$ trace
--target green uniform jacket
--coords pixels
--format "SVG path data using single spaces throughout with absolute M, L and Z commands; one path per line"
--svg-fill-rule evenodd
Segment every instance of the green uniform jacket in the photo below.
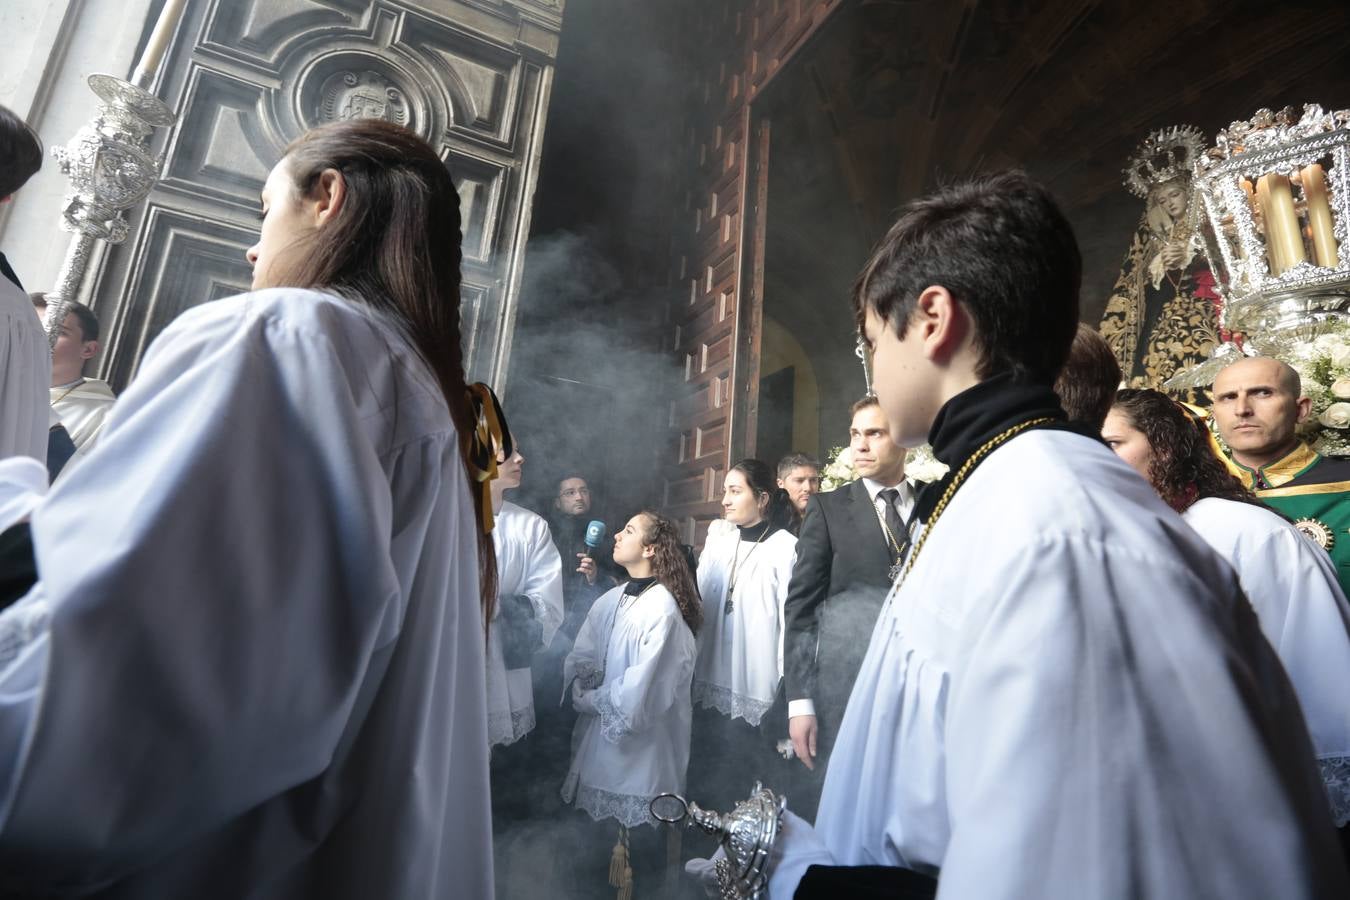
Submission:
M 1350 460 L 1323 456 L 1301 443 L 1294 451 L 1279 460 L 1258 469 L 1250 469 L 1233 460 L 1233 464 L 1244 482 L 1263 502 L 1292 520 L 1301 531 L 1329 552 L 1336 564 L 1342 590 L 1350 597 Z

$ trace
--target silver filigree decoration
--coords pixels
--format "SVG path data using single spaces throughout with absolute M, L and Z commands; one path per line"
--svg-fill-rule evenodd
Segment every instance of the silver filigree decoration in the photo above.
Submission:
M 1259 110 L 1250 120 L 1235 122 L 1217 136 L 1215 146 L 1197 159 L 1194 182 L 1213 233 L 1206 249 L 1222 300 L 1221 326 L 1252 345 L 1243 349 L 1278 355 L 1350 317 L 1350 110 L 1327 112 L 1317 105 L 1306 105 L 1298 116 L 1291 107 L 1279 111 Z M 1210 382 L 1230 351 L 1220 346 L 1212 359 L 1174 377 L 1168 386 L 1202 387 Z
M 97 115 L 63 147 L 52 148 L 60 170 L 68 177 L 72 185 L 64 200 L 61 228 L 74 235 L 53 289 L 49 294 L 45 325 L 50 342 L 54 346 L 69 305 L 77 294 L 96 240 L 120 244 L 128 234 L 125 212 L 148 195 L 158 180 L 162 160 L 151 156 L 149 149 L 154 130 L 174 123 L 176 115 L 163 101 L 142 88 L 107 74 L 90 75 L 88 83 L 101 102 Z
M 706 809 L 676 794 L 663 794 L 651 800 L 650 811 L 653 818 L 669 824 L 686 823 L 718 838 L 726 856 L 718 861 L 716 869 L 720 894 L 726 900 L 757 900 L 766 894 L 768 883 L 767 864 L 778 837 L 786 799 L 756 781 L 750 796 L 737 804 L 731 812 L 722 814 Z M 673 805 L 674 815 L 664 812 Z

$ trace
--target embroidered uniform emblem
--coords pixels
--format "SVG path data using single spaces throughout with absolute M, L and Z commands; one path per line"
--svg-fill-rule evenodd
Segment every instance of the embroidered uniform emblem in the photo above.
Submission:
M 1294 522 L 1295 527 L 1309 539 L 1328 552 L 1332 549 L 1335 539 L 1334 531 L 1324 523 L 1315 518 L 1308 517 L 1299 519 Z

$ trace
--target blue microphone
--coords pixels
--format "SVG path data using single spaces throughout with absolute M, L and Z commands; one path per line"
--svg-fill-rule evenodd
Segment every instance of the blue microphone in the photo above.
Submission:
M 598 520 L 593 520 L 588 523 L 585 533 L 584 542 L 588 550 L 588 555 L 594 559 L 596 551 L 605 537 L 607 529 L 604 523 Z

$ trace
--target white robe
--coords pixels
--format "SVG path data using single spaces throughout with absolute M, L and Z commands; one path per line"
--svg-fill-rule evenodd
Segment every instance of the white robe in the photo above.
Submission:
M 116 398 L 110 387 L 105 382 L 95 379 L 84 379 L 82 383 L 74 387 L 50 388 L 51 405 L 69 434 L 77 450 L 87 450 L 96 440 L 99 432 Z
M 1340 587 L 1336 568 L 1329 555 L 1302 535 L 1292 524 L 1265 507 L 1216 498 L 1199 499 L 1182 516 L 1235 569 L 1267 638 L 1277 652 L 1300 700 L 1336 822 L 1339 827 L 1350 822 L 1350 607 Z
M 29 297 L 6 277 L 0 274 L 0 346 L 0 459 L 17 455 L 28 456 L 45 462 L 49 427 L 48 394 L 51 378 L 50 347 L 40 319 Z
M 563 693 L 569 703 L 573 678 L 594 692 L 598 715 L 581 714 L 574 728 L 572 761 L 562 789 L 562 798 L 598 821 L 610 817 L 629 827 L 655 822 L 648 811 L 651 799 L 664 792 L 683 792 L 689 756 L 692 719 L 690 687 L 696 651 L 695 640 L 668 589 L 655 583 L 641 595 L 620 606 L 622 584 L 601 596 L 593 605 L 564 664 Z
M 49 612 L 51 624 L 0 671 L 0 895 L 22 881 L 116 898 L 490 898 L 493 894 L 482 623 L 471 494 L 453 427 L 436 383 L 401 333 L 378 314 L 316 291 L 270 290 L 205 304 L 182 315 L 157 338 L 85 463 L 58 484 L 31 517 L 40 583 L 0 620 Z
M 1123 899 L 1141 897 L 1301 898 L 1350 896 L 1346 875 L 1296 698 L 1229 566 L 1155 496 L 1148 484 L 1101 444 L 1069 432 L 1031 431 L 996 450 L 976 469 L 934 526 L 908 579 L 889 596 L 875 627 L 829 764 L 817 820 L 818 834 L 839 864 L 904 866 L 940 875 L 939 898 Z
M 698 585 L 703 605 L 703 623 L 698 636 L 698 655 L 693 684 L 693 702 L 757 726 L 773 703 L 783 671 L 783 606 L 796 556 L 796 538 L 784 529 L 774 532 L 757 545 L 749 540 L 739 540 L 739 531 L 733 528 L 729 533 L 710 533 L 698 561 Z M 726 598 L 734 557 L 739 552 L 732 611 L 726 615 Z
M 536 514 L 505 500 L 500 512 L 496 514 L 493 538 L 497 559 L 499 597 L 524 594 L 529 597 L 537 619 L 542 625 L 542 647 L 547 646 L 564 618 L 561 560 L 544 519 Z M 530 667 L 507 670 L 504 660 L 499 626 L 501 605 L 498 601 L 488 639 L 487 664 L 488 735 L 490 744 L 511 744 L 533 730 L 536 720 Z

